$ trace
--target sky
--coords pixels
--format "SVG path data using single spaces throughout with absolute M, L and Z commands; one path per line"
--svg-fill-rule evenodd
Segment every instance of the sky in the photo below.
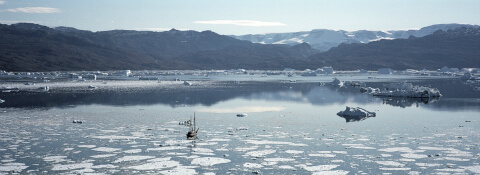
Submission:
M 236 35 L 309 31 L 314 29 L 353 30 L 394 30 L 417 29 L 435 24 L 455 23 L 480 25 L 480 0 L 0 0 L 0 23 L 9 24 L 24 22 L 34 23 L 51 27 L 62 26 L 72 27 L 83 30 L 98 31 L 114 30 L 118 29 L 127 30 L 141 30 L 164 31 L 173 28 L 180 30 L 192 30 L 201 31 L 210 30 L 223 35 Z

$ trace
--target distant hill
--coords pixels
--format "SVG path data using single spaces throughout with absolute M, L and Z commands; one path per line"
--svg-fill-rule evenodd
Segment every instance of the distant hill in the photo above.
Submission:
M 304 59 L 316 52 L 307 44 L 297 46 L 281 45 L 262 45 L 236 39 L 209 31 L 198 32 L 194 31 L 179 31 L 174 29 L 164 32 L 136 31 L 120 30 L 97 32 L 85 31 L 67 27 L 51 28 L 35 24 L 24 23 L 9 25 L 0 25 L 0 69 L 10 71 L 43 71 L 66 70 L 78 70 L 147 69 L 181 69 L 246 68 L 244 66 L 251 68 L 278 68 L 268 64 L 264 64 L 266 59 L 273 63 L 277 60 L 298 59 Z
M 279 33 L 256 34 L 252 34 L 236 36 L 231 36 L 234 38 L 255 43 L 270 44 L 281 44 L 296 45 L 304 42 L 310 44 L 313 48 L 322 52 L 328 51 L 328 50 L 341 44 L 366 43 L 383 39 L 408 39 L 410 36 L 421 37 L 432 34 L 436 31 L 439 30 L 447 31 L 461 27 L 475 27 L 474 25 L 462 24 L 438 24 L 425 27 L 418 30 L 400 30 L 378 31 L 359 30 L 357 31 L 333 30 L 325 29 L 317 29 L 310 31 L 301 32 Z
M 351 70 L 360 68 L 374 70 L 381 68 L 391 68 L 399 70 L 411 68 L 416 69 L 437 69 L 444 66 L 461 68 L 466 67 L 480 67 L 480 27 L 462 27 L 452 30 L 446 32 L 441 30 L 434 32 L 433 34 L 418 38 L 413 36 L 407 39 L 386 40 L 382 40 L 365 44 L 342 44 L 326 52 L 317 54 L 309 57 L 309 61 L 316 65 L 332 65 L 337 69 Z
M 292 68 L 302 70 L 307 68 L 314 69 L 324 66 L 332 66 L 336 69 L 375 69 L 383 67 L 389 67 L 395 69 L 418 68 L 436 69 L 444 66 L 455 67 L 480 67 L 479 60 L 480 45 L 479 26 L 465 26 L 447 31 L 440 30 L 424 37 L 411 37 L 407 39 L 384 40 L 374 41 L 367 44 L 358 43 L 342 44 L 322 53 L 315 49 L 309 43 L 302 43 L 294 45 L 280 44 L 265 44 L 253 43 L 218 34 L 211 31 L 180 31 L 173 29 L 169 31 L 157 32 L 119 30 L 96 32 L 87 31 L 66 27 L 51 28 L 36 24 L 21 23 L 10 25 L 0 25 L 0 70 L 13 71 L 46 71 L 79 70 L 116 70 L 129 69 L 133 70 L 158 69 L 170 70 L 179 69 L 277 69 Z M 439 27 L 431 27 L 432 31 Z

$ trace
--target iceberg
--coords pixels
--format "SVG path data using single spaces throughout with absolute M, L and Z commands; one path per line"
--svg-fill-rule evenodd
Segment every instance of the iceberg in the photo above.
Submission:
M 335 77 L 332 83 L 332 85 L 337 86 L 343 86 L 343 82 L 336 78 Z
M 358 107 L 354 108 L 355 107 L 348 107 L 348 105 L 344 111 L 337 112 L 339 113 L 336 114 L 340 116 L 357 117 L 375 117 L 376 113 L 374 112 L 370 112 L 362 108 Z
M 442 96 L 439 90 L 435 88 L 426 87 L 422 86 L 415 86 L 410 83 L 402 82 L 404 83 L 392 83 L 389 85 L 387 85 L 386 89 L 381 91 L 376 92 L 372 92 L 373 95 L 376 96 L 399 97 L 420 98 L 422 98 L 441 97 Z

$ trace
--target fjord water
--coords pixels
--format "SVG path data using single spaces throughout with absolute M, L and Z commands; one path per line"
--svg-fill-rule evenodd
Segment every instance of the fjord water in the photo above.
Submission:
M 318 78 L 306 78 L 295 83 L 266 78 L 261 80 L 241 77 L 234 80 L 213 79 L 193 81 L 192 87 L 177 83 L 149 81 L 149 88 L 127 88 L 133 84 L 145 85 L 145 81 L 119 81 L 128 87 L 120 90 L 110 87 L 87 90 L 70 89 L 57 91 L 53 89 L 47 93 L 2 93 L 0 98 L 6 101 L 1 104 L 0 123 L 0 175 L 14 172 L 42 174 L 96 173 L 105 174 L 248 174 L 252 173 L 273 174 L 378 174 L 382 173 L 405 174 L 437 174 L 454 173 L 469 174 L 480 173 L 479 159 L 480 155 L 480 94 L 457 78 L 395 79 L 367 80 L 367 86 L 378 87 L 393 81 L 408 81 L 418 85 L 437 87 L 444 96 L 438 99 L 380 98 L 360 92 L 358 87 L 345 86 L 341 87 L 329 85 L 331 77 L 326 77 L 320 84 Z M 376 113 L 376 117 L 362 118 L 343 118 L 336 115 L 338 111 L 345 110 L 345 106 L 360 107 Z M 190 127 L 178 124 L 191 118 L 195 114 L 199 131 L 197 140 L 187 140 L 185 135 Z M 246 117 L 236 117 L 237 113 L 248 113 Z M 72 123 L 73 120 L 83 120 L 82 124 Z

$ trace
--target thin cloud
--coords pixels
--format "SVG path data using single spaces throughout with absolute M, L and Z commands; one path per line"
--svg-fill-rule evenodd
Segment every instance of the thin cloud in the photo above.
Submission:
M 24 23 L 33 23 L 40 24 L 43 22 L 39 21 L 1 21 L 0 19 L 0 23 L 3 24 L 9 24 Z
M 56 8 L 44 7 L 24 7 L 22 8 L 9 9 L 6 11 L 10 12 L 14 12 L 29 13 L 58 13 L 62 12 L 60 10 Z
M 219 24 L 228 25 L 247 26 L 257 27 L 274 26 L 283 26 L 287 25 L 279 22 L 265 22 L 261 21 L 245 20 L 213 20 L 211 21 L 195 21 L 192 23 L 203 24 L 213 24 L 217 25 Z
M 0 0 L 0 5 L 7 3 L 5 2 L 7 1 L 2 1 Z

